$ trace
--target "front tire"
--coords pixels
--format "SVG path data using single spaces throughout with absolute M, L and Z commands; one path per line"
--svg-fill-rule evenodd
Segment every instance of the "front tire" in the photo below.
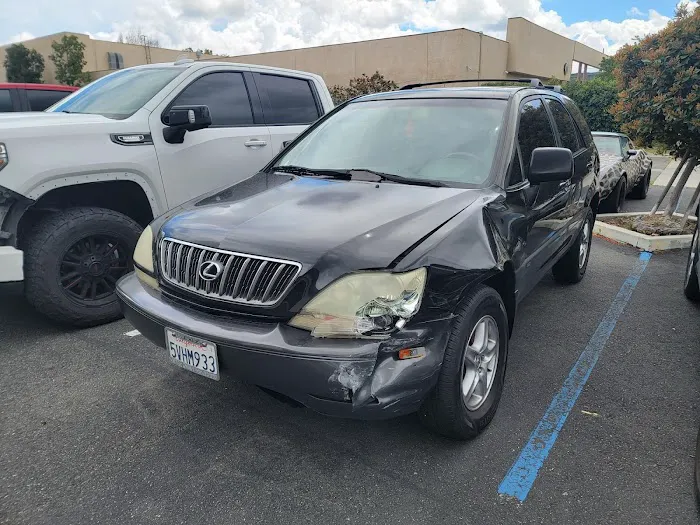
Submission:
M 112 210 L 90 207 L 66 209 L 50 215 L 37 224 L 28 241 L 25 253 L 25 294 L 28 301 L 36 310 L 54 320 L 75 326 L 93 326 L 119 319 L 121 314 L 114 287 L 118 279 L 133 269 L 132 256 L 142 228 L 130 218 Z
M 698 259 L 700 258 L 699 233 L 697 222 L 693 236 L 687 262 L 684 283 L 684 292 L 687 298 L 695 302 L 700 301 L 700 284 L 698 280 Z
M 484 430 L 494 417 L 502 394 L 508 350 L 508 318 L 501 296 L 492 288 L 479 284 L 462 300 L 455 313 L 455 321 L 448 342 L 436 387 L 420 408 L 419 415 L 423 424 L 435 432 L 450 438 L 462 440 L 472 439 Z
M 583 278 L 585 274 L 590 256 L 590 251 L 592 240 L 592 236 L 594 221 L 594 215 L 592 210 L 588 209 L 587 216 L 579 234 L 574 243 L 559 261 L 553 266 L 552 271 L 554 277 L 557 282 L 563 283 L 574 284 L 580 282 Z

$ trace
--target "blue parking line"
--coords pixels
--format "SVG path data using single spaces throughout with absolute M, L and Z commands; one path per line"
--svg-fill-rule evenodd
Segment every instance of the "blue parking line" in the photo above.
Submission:
M 617 322 L 641 277 L 652 255 L 650 252 L 642 252 L 636 265 L 622 285 L 607 312 L 567 377 L 561 389 L 555 396 L 515 462 L 499 486 L 499 494 L 515 497 L 521 502 L 525 501 L 539 471 L 547 457 L 588 379 Z

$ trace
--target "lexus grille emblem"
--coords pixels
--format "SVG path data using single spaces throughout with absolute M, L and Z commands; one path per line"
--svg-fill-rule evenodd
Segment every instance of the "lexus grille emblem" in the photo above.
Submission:
M 220 275 L 223 268 L 222 264 L 216 261 L 204 261 L 199 267 L 198 273 L 201 278 L 206 281 L 212 281 L 216 279 Z

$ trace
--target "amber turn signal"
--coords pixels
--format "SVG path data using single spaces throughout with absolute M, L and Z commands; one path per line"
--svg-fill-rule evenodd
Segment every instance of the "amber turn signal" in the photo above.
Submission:
M 419 347 L 417 348 L 409 348 L 403 349 L 399 351 L 398 356 L 399 360 L 411 359 L 423 357 L 425 354 L 425 347 Z

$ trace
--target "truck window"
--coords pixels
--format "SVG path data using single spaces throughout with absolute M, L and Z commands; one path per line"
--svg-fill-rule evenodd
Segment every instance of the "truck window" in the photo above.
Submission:
M 31 111 L 43 111 L 60 100 L 66 97 L 71 92 L 52 90 L 43 90 L 27 89 L 26 93 L 30 108 Z
M 270 74 L 259 74 L 256 79 L 259 88 L 263 99 L 265 118 L 267 125 L 280 125 L 309 124 L 318 119 L 320 115 L 309 81 L 302 79 Z
M 241 73 L 233 72 L 218 72 L 205 75 L 197 79 L 175 98 L 171 106 L 184 105 L 205 105 L 209 107 L 212 120 L 212 126 L 250 126 L 254 125 L 253 115 L 247 88 Z
M 525 173 L 525 178 L 529 177 L 529 169 L 532 153 L 537 147 L 556 147 L 555 136 L 547 113 L 541 100 L 532 100 L 527 102 L 522 106 L 518 131 L 518 140 L 522 154 L 523 166 Z
M 137 68 L 121 70 L 101 78 L 95 81 L 50 107 L 47 111 L 54 112 L 97 114 L 114 119 L 126 119 L 140 109 L 169 83 L 183 72 L 186 68 L 174 67 L 139 67 Z
M 13 112 L 13 107 L 12 102 L 10 97 L 10 93 L 9 89 L 0 89 L 0 113 L 5 112 Z

